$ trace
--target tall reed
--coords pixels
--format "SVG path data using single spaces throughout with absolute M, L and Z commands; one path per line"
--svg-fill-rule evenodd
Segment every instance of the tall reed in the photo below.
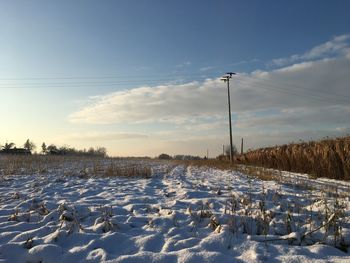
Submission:
M 333 139 L 327 139 L 316 141 L 297 143 L 293 143 L 286 145 L 257 149 L 235 157 L 235 163 L 242 164 L 253 165 L 276 169 L 309 174 L 318 177 L 326 177 L 336 179 L 350 180 L 350 136 Z

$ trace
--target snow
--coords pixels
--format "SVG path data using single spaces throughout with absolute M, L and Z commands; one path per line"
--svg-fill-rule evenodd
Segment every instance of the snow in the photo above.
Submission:
M 156 162 L 151 164 L 154 175 L 150 178 L 108 177 L 66 175 L 67 168 L 55 169 L 44 174 L 1 176 L 0 183 L 0 262 L 141 262 L 263 262 L 350 262 L 350 253 L 346 251 L 350 245 L 350 215 L 349 192 L 345 191 L 348 183 L 331 180 L 312 180 L 305 175 L 283 174 L 290 179 L 287 184 L 280 181 L 262 181 L 234 171 L 223 171 L 205 167 L 195 167 Z M 340 187 L 340 196 L 330 195 L 326 190 L 336 185 Z M 336 235 L 336 227 L 341 227 L 342 236 Z M 292 179 L 303 180 L 302 184 L 294 184 Z M 334 245 L 343 245 L 343 250 L 337 249 Z M 304 186 L 312 184 L 312 188 Z M 74 164 L 69 168 L 74 170 Z

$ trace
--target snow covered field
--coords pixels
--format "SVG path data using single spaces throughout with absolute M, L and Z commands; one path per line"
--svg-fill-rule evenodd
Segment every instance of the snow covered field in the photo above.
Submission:
M 327 185 L 337 185 L 336 181 L 322 180 L 306 180 L 301 184 L 293 184 L 290 179 L 286 184 L 249 178 L 241 173 L 156 162 L 152 164 L 152 178 L 106 177 L 88 176 L 68 175 L 62 170 L 47 171 L 43 174 L 1 176 L 0 183 L 0 262 L 141 262 L 279 262 L 350 262 L 350 210 L 348 186 L 345 182 L 340 185 L 339 191 L 329 193 Z M 321 187 L 310 187 L 316 185 Z

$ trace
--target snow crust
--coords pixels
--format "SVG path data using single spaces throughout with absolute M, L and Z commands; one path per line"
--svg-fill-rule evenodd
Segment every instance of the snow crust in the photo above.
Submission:
M 207 168 L 188 167 L 180 165 L 171 167 L 167 164 L 154 164 L 154 173 L 152 178 L 98 177 L 81 178 L 76 176 L 65 176 L 60 171 L 41 175 L 2 176 L 0 183 L 0 262 L 21 262 L 42 263 L 53 262 L 224 262 L 350 262 L 350 254 L 332 246 L 332 235 L 322 242 L 318 242 L 318 236 L 324 236 L 322 228 L 303 240 L 300 238 L 313 227 L 307 224 L 308 212 L 312 208 L 316 213 L 323 205 L 319 190 L 315 192 L 288 184 L 284 185 L 273 181 L 265 182 L 250 178 L 244 174 Z M 294 219 L 288 226 L 285 222 L 288 206 L 293 203 L 300 205 L 300 215 L 294 209 L 290 210 Z M 350 245 L 350 225 L 344 221 L 344 242 Z M 349 218 L 350 208 L 348 195 L 345 199 L 344 218 Z M 264 218 L 269 220 L 266 224 L 268 229 L 263 227 Z M 323 185 L 334 181 L 322 180 Z M 333 197 L 327 197 L 329 202 L 335 201 Z M 320 199 L 319 204 L 314 200 Z

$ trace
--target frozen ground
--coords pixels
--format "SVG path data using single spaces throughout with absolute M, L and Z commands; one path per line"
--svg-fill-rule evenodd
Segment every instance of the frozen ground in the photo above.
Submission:
M 58 171 L 35 175 L 2 176 L 0 182 L 0 262 L 119 262 L 325 262 L 350 262 L 350 254 L 348 250 L 350 243 L 350 216 L 349 193 L 346 188 L 330 193 L 320 187 L 302 187 L 309 183 L 317 185 L 316 181 L 307 180 L 302 184 L 293 184 L 293 180 L 288 180 L 288 184 L 281 184 L 272 181 L 266 182 L 250 178 L 237 172 L 222 171 L 208 168 L 174 166 L 153 163 L 153 177 L 148 179 L 142 178 L 68 176 Z M 324 180 L 319 185 L 337 184 L 337 182 Z

